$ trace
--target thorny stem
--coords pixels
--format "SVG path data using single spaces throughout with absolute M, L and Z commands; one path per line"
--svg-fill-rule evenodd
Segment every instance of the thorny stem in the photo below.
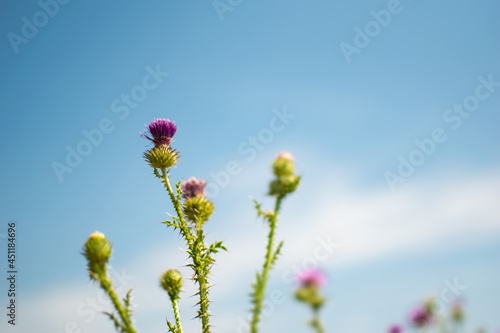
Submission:
M 204 241 L 203 232 L 199 226 L 196 241 L 194 241 L 195 237 L 188 225 L 183 216 L 181 203 L 176 196 L 173 190 L 166 170 L 162 170 L 162 178 L 178 216 L 180 223 L 181 230 L 188 243 L 189 249 L 192 255 L 193 264 L 193 268 L 195 275 L 195 281 L 197 281 L 199 286 L 200 306 L 200 311 L 199 316 L 202 322 L 202 329 L 203 333 L 210 333 L 209 316 L 208 305 L 209 307 L 207 278 L 200 255 L 207 250 L 204 247 Z M 202 250 L 201 252 L 195 247 L 201 246 Z
M 317 333 L 325 333 L 325 330 L 323 326 L 319 317 L 319 309 L 317 308 L 313 308 L 314 314 L 313 318 L 310 323 L 313 328 L 315 328 Z
M 275 252 L 274 245 L 274 241 L 279 212 L 283 196 L 277 196 L 275 204 L 275 208 L 272 214 L 273 215 L 269 215 L 268 219 L 270 226 L 270 232 L 269 230 L 267 249 L 261 277 L 261 284 L 258 280 L 255 284 L 256 288 L 254 296 L 254 307 L 252 312 L 251 333 L 258 333 L 258 324 L 260 320 L 260 316 L 263 302 L 265 297 L 265 292 L 270 269 L 271 269 L 273 259 L 273 255 Z
M 174 312 L 177 329 L 179 333 L 183 333 L 180 317 L 178 305 L 178 301 L 174 299 L 172 301 L 173 310 Z
M 124 309 L 113 287 L 111 282 L 107 276 L 100 278 L 101 287 L 107 292 L 111 299 L 113 303 L 116 310 L 117 310 L 120 317 L 121 318 L 127 333 L 137 333 L 133 325 L 128 313 L 126 309 Z

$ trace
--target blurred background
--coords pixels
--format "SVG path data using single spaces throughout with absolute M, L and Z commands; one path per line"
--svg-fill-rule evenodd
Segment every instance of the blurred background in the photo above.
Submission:
M 490 332 L 500 329 L 500 212 L 497 205 L 500 193 L 499 121 L 500 91 L 499 3 L 493 0 L 473 1 L 254 1 L 232 0 L 187 2 L 161 1 L 106 3 L 95 1 L 43 0 L 37 1 L 1 1 L 1 99 L 2 145 L 0 230 L 2 275 L 7 273 L 7 222 L 17 221 L 18 283 L 16 327 L 7 324 L 5 313 L 0 325 L 2 332 L 113 332 L 112 323 L 99 312 L 111 309 L 97 286 L 89 280 L 80 250 L 90 233 L 99 229 L 113 242 L 112 275 L 121 294 L 134 287 L 135 319 L 140 332 L 166 331 L 165 316 L 172 318 L 168 297 L 157 281 L 163 270 L 174 266 L 189 278 L 183 241 L 178 234 L 159 223 L 174 212 L 166 193 L 142 157 L 150 143 L 138 135 L 153 118 L 172 118 L 179 126 L 173 145 L 183 157 L 172 175 L 174 182 L 194 176 L 206 178 L 217 211 L 207 227 L 209 240 L 223 240 L 230 252 L 218 254 L 213 276 L 212 307 L 214 332 L 247 332 L 250 284 L 263 261 L 267 227 L 256 216 L 250 196 L 263 201 L 265 210 L 273 206 L 265 192 L 272 177 L 271 164 L 278 152 L 286 149 L 295 155 L 298 172 L 304 176 L 300 190 L 285 201 L 276 239 L 285 241 L 283 255 L 272 272 L 268 290 L 278 301 L 268 302 L 260 332 L 308 332 L 309 308 L 293 300 L 296 271 L 316 266 L 326 271 L 328 302 L 322 313 L 328 332 L 384 332 L 391 323 L 406 323 L 408 312 L 426 297 L 436 297 L 446 308 L 458 299 L 465 303 L 467 332 L 482 326 Z M 180 305 L 186 332 L 199 331 L 193 286 L 188 284 Z M 8 280 L 1 278 L 2 307 L 6 313 Z

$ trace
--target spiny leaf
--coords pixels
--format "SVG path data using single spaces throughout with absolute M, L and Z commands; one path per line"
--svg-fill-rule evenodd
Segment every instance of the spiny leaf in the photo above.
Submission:
M 126 327 L 121 323 L 120 322 L 117 317 L 113 314 L 108 312 L 102 312 L 106 315 L 113 321 L 116 329 L 120 332 L 126 332 Z
M 177 327 L 171 324 L 168 320 L 167 318 L 166 322 L 167 320 L 168 329 L 169 327 L 169 332 L 173 333 L 177 333 L 178 331 Z
M 273 256 L 271 260 L 271 265 L 274 265 L 278 257 L 281 253 L 281 250 L 283 245 L 283 241 L 281 241 L 277 247 L 275 252 L 274 252 Z

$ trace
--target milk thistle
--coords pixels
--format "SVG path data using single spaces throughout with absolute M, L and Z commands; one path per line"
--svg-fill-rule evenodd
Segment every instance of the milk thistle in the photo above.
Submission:
M 294 156 L 288 152 L 283 152 L 278 155 L 273 164 L 273 171 L 276 178 L 271 181 L 268 194 L 275 197 L 275 205 L 274 210 L 267 213 L 261 209 L 261 204 L 255 200 L 254 201 L 258 216 L 262 217 L 269 225 L 270 229 L 268 236 L 265 259 L 261 272 L 256 272 L 256 281 L 252 284 L 253 290 L 251 294 L 251 301 L 253 305 L 252 311 L 251 330 L 252 333 L 258 332 L 258 326 L 260 319 L 263 303 L 265 296 L 267 281 L 269 277 L 269 273 L 281 252 L 283 241 L 276 246 L 274 244 L 279 213 L 282 201 L 287 195 L 294 192 L 298 187 L 300 183 L 300 176 L 295 175 Z
M 110 298 L 119 316 L 108 312 L 104 312 L 114 323 L 118 332 L 134 333 L 136 332 L 131 319 L 132 312 L 130 308 L 131 304 L 131 289 L 126 295 L 122 302 L 118 297 L 108 274 L 107 266 L 112 253 L 112 245 L 102 233 L 97 231 L 92 233 L 87 241 L 84 245 L 82 253 L 86 258 L 88 262 L 88 269 L 90 278 L 99 283 L 102 288 Z
M 297 274 L 297 278 L 299 285 L 295 293 L 296 299 L 309 305 L 313 312 L 313 317 L 308 323 L 319 333 L 324 333 L 325 331 L 323 326 L 319 317 L 319 312 L 325 301 L 325 299 L 321 294 L 321 288 L 325 285 L 327 280 L 325 274 L 321 271 L 317 269 L 303 270 Z
M 210 333 L 209 319 L 210 315 L 209 309 L 210 301 L 208 297 L 209 287 L 208 280 L 211 268 L 215 261 L 213 254 L 226 249 L 219 240 L 210 245 L 205 242 L 205 235 L 203 227 L 214 211 L 214 205 L 205 195 L 205 182 L 201 180 L 191 179 L 181 185 L 181 181 L 177 183 L 175 193 L 170 181 L 170 170 L 179 163 L 180 154 L 171 147 L 172 139 L 177 130 L 176 124 L 168 119 L 155 119 L 147 128 L 149 135 L 142 133 L 142 136 L 153 142 L 155 146 L 144 154 L 145 158 L 153 168 L 155 176 L 161 180 L 168 193 L 177 214 L 171 220 L 162 222 L 178 231 L 187 243 L 187 253 L 193 262 L 187 265 L 193 269 L 193 280 L 198 284 L 199 308 L 197 317 L 201 319 L 203 333 Z M 175 333 L 180 329 L 180 320 L 175 332 L 169 324 L 169 329 Z

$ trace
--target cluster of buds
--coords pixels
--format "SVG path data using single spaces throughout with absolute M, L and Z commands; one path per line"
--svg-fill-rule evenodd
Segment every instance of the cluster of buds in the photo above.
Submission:
M 95 280 L 99 280 L 107 275 L 107 271 L 106 267 L 112 254 L 112 246 L 110 242 L 106 239 L 105 235 L 97 231 L 93 232 L 87 241 L 84 245 L 83 252 L 82 254 L 87 258 L 88 264 L 88 269 L 90 277 Z
M 297 278 L 299 286 L 295 293 L 296 299 L 309 305 L 315 310 L 318 310 L 325 303 L 325 298 L 321 295 L 320 290 L 326 283 L 327 281 L 325 274 L 321 271 L 317 269 L 312 269 L 310 270 L 305 270 L 297 274 Z
M 183 283 L 181 273 L 177 270 L 173 269 L 169 269 L 162 274 L 160 281 L 162 287 L 168 294 L 172 302 L 176 301 L 180 299 L 179 295 L 182 290 Z
M 191 177 L 190 179 L 182 183 L 181 188 L 182 188 L 183 196 L 185 200 L 183 208 L 183 212 L 190 221 L 201 226 L 210 218 L 214 211 L 214 205 L 211 200 L 206 197 L 205 186 L 206 188 L 206 182 L 202 179 L 196 179 L 195 177 Z
M 276 178 L 271 182 L 270 186 L 270 190 L 269 194 L 275 196 L 279 196 L 283 197 L 288 194 L 294 192 L 300 184 L 300 177 L 295 174 L 294 158 L 292 154 L 288 152 L 281 152 L 277 157 L 273 164 L 273 171 Z
M 153 142 L 155 146 L 144 153 L 144 157 L 153 168 L 164 171 L 173 167 L 178 163 L 180 156 L 178 152 L 170 146 L 173 137 L 177 131 L 176 123 L 168 119 L 155 119 L 152 123 L 148 125 L 146 131 L 150 134 L 141 133 L 142 136 Z

